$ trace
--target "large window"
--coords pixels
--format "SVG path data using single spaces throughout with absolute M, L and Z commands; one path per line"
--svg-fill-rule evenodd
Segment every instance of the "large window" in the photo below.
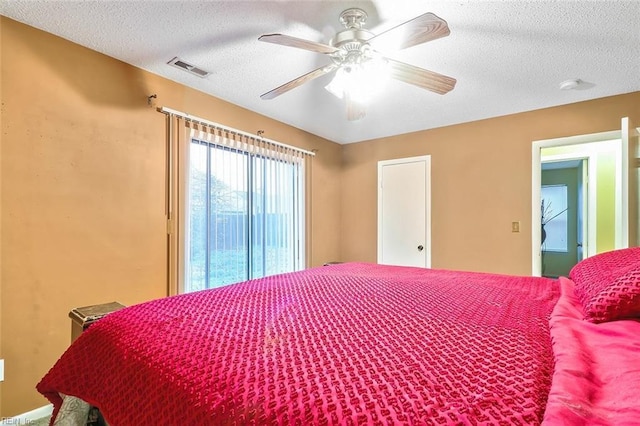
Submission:
M 192 139 L 190 144 L 187 207 L 187 229 L 185 259 L 185 292 L 217 287 L 253 278 L 301 269 L 303 264 L 304 187 L 303 182 L 304 171 L 302 159 L 263 149 L 243 150 L 196 139 Z

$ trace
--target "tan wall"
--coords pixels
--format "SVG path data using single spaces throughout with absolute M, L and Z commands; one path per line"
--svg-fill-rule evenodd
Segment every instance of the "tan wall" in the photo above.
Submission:
M 164 296 L 166 287 L 165 180 L 165 116 L 147 104 L 147 95 L 158 94 L 154 105 L 174 108 L 253 133 L 262 128 L 268 138 L 319 151 L 312 165 L 312 264 L 316 266 L 339 256 L 339 192 L 341 146 L 161 78 L 85 48 L 3 17 L 1 21 L 2 141 L 0 152 L 1 205 L 0 357 L 5 359 L 5 381 L 1 383 L 0 418 L 25 412 L 48 403 L 35 390 L 35 385 L 69 344 L 71 326 L 67 314 L 71 308 L 116 300 L 128 305 Z
M 623 95 L 419 132 L 344 146 L 343 155 L 341 238 L 341 260 L 377 261 L 377 161 L 421 155 L 431 155 L 432 178 L 432 267 L 519 274 L 531 274 L 531 159 L 532 141 L 621 129 L 621 117 L 628 116 L 636 123 L 640 122 L 640 92 Z M 521 233 L 511 233 L 511 221 L 521 221 Z

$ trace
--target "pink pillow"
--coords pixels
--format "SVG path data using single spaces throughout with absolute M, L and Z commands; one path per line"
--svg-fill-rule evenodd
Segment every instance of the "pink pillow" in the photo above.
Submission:
M 640 317 L 640 247 L 616 250 L 595 255 L 580 262 L 571 270 L 570 277 L 575 284 L 575 292 L 583 307 L 586 319 L 592 322 L 599 323 L 623 318 Z

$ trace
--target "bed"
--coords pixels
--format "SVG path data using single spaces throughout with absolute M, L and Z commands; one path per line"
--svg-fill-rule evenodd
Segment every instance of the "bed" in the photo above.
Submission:
M 74 406 L 95 406 L 111 426 L 147 424 L 180 425 L 272 424 L 325 425 L 395 424 L 454 425 L 640 425 L 640 320 L 640 276 L 640 248 L 633 248 L 596 255 L 576 265 L 569 276 L 555 279 L 357 263 L 335 264 L 243 282 L 226 287 L 160 299 L 121 309 L 98 321 L 77 339 L 36 386 L 54 405 L 52 424 L 70 424 Z

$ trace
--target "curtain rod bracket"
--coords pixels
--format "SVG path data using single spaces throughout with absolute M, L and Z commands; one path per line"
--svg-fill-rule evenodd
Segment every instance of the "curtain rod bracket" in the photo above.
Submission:
M 147 102 L 150 107 L 152 104 L 152 99 L 156 99 L 157 98 L 157 94 L 152 94 L 147 97 Z

